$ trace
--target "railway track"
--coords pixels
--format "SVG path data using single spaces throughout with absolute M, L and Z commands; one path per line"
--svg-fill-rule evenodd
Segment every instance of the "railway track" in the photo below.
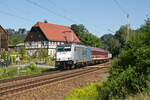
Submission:
M 57 76 L 61 75 L 59 76 L 64 75 L 62 74 L 67 72 L 69 74 L 71 72 L 77 71 L 75 70 L 68 70 L 70 71 L 64 70 L 66 71 L 57 71 L 51 72 L 40 74 L 33 75 L 27 76 L 19 77 L 12 79 L 8 82 L 7 80 L 5 83 L 5 80 L 2 81 L 4 81 L 1 85 L 0 83 L 0 90 L 3 91 L 4 89 L 8 89 L 12 87 L 13 86 L 14 86 L 25 83 L 30 82 L 34 81 L 32 80 L 37 80 L 44 79 L 48 77 L 49 78 L 54 78 L 52 77 Z
M 61 71 L 54 70 L 56 71 L 42 73 L 41 74 L 37 74 L 25 76 L 21 76 L 13 78 L 6 79 L 0 80 L 0 87 L 2 84 L 11 83 L 9 82 L 14 82 L 27 79 L 34 78 L 41 76 L 43 76 L 55 73 L 59 73 Z
M 52 83 L 58 82 L 59 81 L 63 81 L 63 80 L 72 78 L 81 76 L 87 74 L 100 70 L 104 68 L 108 68 L 106 67 L 102 67 L 89 68 L 85 67 L 87 68 L 83 68 L 74 70 L 65 71 L 57 73 L 53 72 L 55 73 L 50 73 L 50 72 L 43 75 L 44 74 L 39 74 L 35 75 L 27 76 L 21 78 L 17 77 L 19 78 L 10 79 L 10 81 L 6 80 L 2 81 L 1 79 L 1 83 L 3 83 L 3 86 L 0 87 L 0 100 L 4 100 L 9 96 L 17 95 L 18 94 L 26 91 L 27 90 L 28 90 L 38 87 Z M 9 84 L 7 83 L 16 82 L 14 81 L 18 81 L 17 83 L 13 84 Z M 22 81 L 22 80 L 26 80 L 27 81 Z M 28 78 L 28 82 L 27 80 Z M 5 84 L 6 82 L 6 86 Z
M 7 87 L 9 87 L 11 85 L 12 86 L 14 84 L 22 83 L 34 80 L 36 79 L 37 80 L 43 77 L 43 78 L 47 77 L 52 76 L 55 74 L 61 74 L 66 72 L 67 71 L 68 73 L 71 72 L 78 70 L 79 69 L 75 69 L 73 70 L 56 70 L 51 72 L 47 72 L 40 74 L 35 74 L 26 76 L 22 76 L 14 78 L 7 79 L 1 80 L 0 81 L 0 90 L 2 90 L 2 88 Z
M 50 75 L 62 72 L 64 71 L 57 70 L 52 70 L 54 71 L 42 73 L 40 74 L 36 74 L 24 76 L 20 76 L 15 78 L 6 79 L 0 80 L 0 87 L 2 87 L 4 85 L 9 84 L 7 85 L 14 83 L 16 84 L 16 82 L 24 81 L 28 81 L 29 79 L 29 81 L 33 79 L 34 78 L 38 78 L 43 76 L 44 77 L 48 75 Z M 105 62 L 107 63 L 98 64 L 98 66 L 105 66 L 109 64 L 109 62 Z M 75 68 L 74 70 L 76 70 Z M 63 70 L 65 71 L 67 70 Z M 96 66 L 97 66 L 97 65 L 96 64 Z

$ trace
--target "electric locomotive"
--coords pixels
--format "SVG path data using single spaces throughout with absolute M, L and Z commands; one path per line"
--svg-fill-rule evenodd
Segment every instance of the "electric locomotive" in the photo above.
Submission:
M 99 63 L 103 61 L 107 61 L 111 58 L 111 54 L 107 51 L 99 48 L 90 47 L 82 45 L 74 44 L 64 44 L 62 45 L 58 45 L 56 49 L 56 55 L 55 66 L 59 68 L 67 69 L 71 69 L 76 67 L 77 69 L 77 67 L 86 66 L 86 65 Z

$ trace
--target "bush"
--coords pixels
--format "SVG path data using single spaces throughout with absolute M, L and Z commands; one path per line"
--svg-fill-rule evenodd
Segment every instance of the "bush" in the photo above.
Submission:
M 8 68 L 4 67 L 6 68 L 0 68 L 0 79 L 10 78 L 18 76 L 27 75 L 35 74 L 38 73 L 42 73 L 48 70 L 50 68 L 39 68 L 35 67 L 34 64 L 33 65 L 32 67 L 29 65 L 30 66 L 20 67 L 19 72 L 18 74 L 18 70 L 17 67 L 6 67 Z M 34 66 L 35 68 L 34 70 L 33 67 Z
M 18 70 L 14 67 L 12 68 L 0 68 L 0 79 L 6 78 L 9 77 L 15 77 L 16 75 L 16 71 Z
M 148 46 L 144 47 L 137 48 L 135 52 L 134 52 L 130 50 L 124 51 L 122 51 L 120 55 L 114 60 L 112 68 L 110 71 L 110 75 L 107 82 L 104 85 L 106 86 L 102 88 L 99 88 L 99 91 L 101 91 L 100 98 L 104 100 L 106 99 L 110 99 L 114 98 L 116 99 L 123 98 L 127 95 L 132 93 L 133 94 L 143 90 L 148 87 L 147 81 L 149 81 L 149 77 L 150 69 L 149 64 L 150 66 L 150 47 L 146 47 Z
M 37 71 L 37 67 L 35 63 L 33 62 L 31 62 L 29 68 L 31 71 Z
M 15 64 L 16 62 L 16 56 L 10 56 L 9 58 L 10 64 Z
M 108 79 L 104 84 L 104 87 L 98 87 L 99 94 L 99 98 L 97 99 L 103 100 L 122 99 L 124 99 L 127 95 L 136 94 L 136 93 L 144 91 L 145 89 L 149 87 L 150 77 L 150 36 L 150 20 L 147 21 L 145 26 L 142 26 L 142 33 L 136 34 L 136 36 L 127 42 L 124 49 L 121 52 L 118 57 L 114 59 L 111 70 L 109 71 L 110 75 Z
M 101 83 L 97 84 L 96 85 L 91 83 L 92 84 L 88 84 L 83 88 L 79 88 L 81 87 L 74 89 L 71 90 L 69 95 L 65 97 L 65 99 L 63 100 L 94 100 L 98 99 L 98 94 L 97 87 L 102 87 L 103 85 L 102 81 Z

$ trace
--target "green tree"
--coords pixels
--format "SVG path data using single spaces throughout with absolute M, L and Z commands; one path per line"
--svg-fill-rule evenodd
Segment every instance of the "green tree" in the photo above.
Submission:
M 24 42 L 26 35 L 17 33 L 12 33 L 8 35 L 8 44 L 10 45 L 14 45 Z
M 121 45 L 119 42 L 119 40 L 114 37 L 112 37 L 108 39 L 107 42 L 105 42 L 107 45 L 107 49 L 112 53 L 113 57 L 117 56 L 118 55 L 120 51 Z
M 115 33 L 115 38 L 118 39 L 121 45 L 121 47 L 122 49 L 125 45 L 126 41 L 128 41 L 127 38 L 129 39 L 133 37 L 135 33 L 134 30 L 130 29 L 132 28 L 128 29 L 127 26 L 128 25 L 123 25 L 125 26 L 121 26 L 119 30 Z M 128 38 L 127 36 L 128 33 Z
M 45 49 L 39 49 L 38 52 L 38 57 L 40 60 L 44 60 L 45 62 L 45 60 L 48 56 L 48 51 Z
M 82 44 L 89 46 L 101 48 L 105 48 L 104 47 L 100 39 L 96 36 L 90 33 L 84 33 L 82 36 L 81 40 Z
M 101 39 L 105 49 L 109 50 L 112 54 L 113 56 L 114 57 L 118 55 L 120 51 L 121 47 L 121 45 L 118 39 L 116 39 L 116 37 L 114 35 L 110 34 L 106 34 L 102 36 Z
M 80 40 L 82 44 L 89 46 L 101 48 L 103 48 L 103 45 L 100 39 L 98 39 L 100 38 L 96 36 L 91 33 L 89 33 L 87 29 L 86 29 L 84 25 L 80 24 L 79 25 L 75 24 L 71 25 L 71 28 L 75 33 Z
M 119 41 L 121 45 L 122 49 L 125 44 L 126 39 L 127 35 L 127 26 L 121 26 L 119 30 L 116 32 L 115 36 Z
M 136 34 L 126 42 L 124 47 L 118 57 L 114 59 L 111 70 L 110 71 L 108 80 L 104 83 L 104 87 L 99 87 L 98 90 L 100 91 L 99 98 L 103 100 L 122 99 L 131 94 L 135 94 L 139 92 L 143 91 L 147 88 L 149 88 L 150 80 L 150 38 L 150 20 L 148 19 L 147 19 L 144 25 L 140 26 L 142 27 L 138 29 L 135 31 L 139 33 L 137 34 Z
M 24 55 L 26 52 L 25 48 L 24 47 L 20 47 L 18 52 L 19 52 L 20 55 L 21 53 L 21 57 L 24 57 Z
M 73 25 L 72 23 L 71 28 L 75 33 L 80 40 L 82 36 L 84 33 L 90 33 L 88 31 L 83 24 L 78 24 L 80 25 L 74 24 Z
M 137 34 L 136 33 L 134 30 L 130 29 L 129 28 L 128 35 L 128 39 L 127 38 L 127 32 L 128 28 L 127 30 L 127 25 L 124 25 L 120 27 L 118 31 L 116 31 L 115 35 L 107 34 L 103 35 L 101 38 L 101 40 L 104 42 L 102 42 L 105 48 L 106 49 L 110 51 L 113 55 L 113 57 L 116 57 L 121 51 L 125 46 L 128 40 L 129 40 L 133 38 L 135 38 L 133 37 Z

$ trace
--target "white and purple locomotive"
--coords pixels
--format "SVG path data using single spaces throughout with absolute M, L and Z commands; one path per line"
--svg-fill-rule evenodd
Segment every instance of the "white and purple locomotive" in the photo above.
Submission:
M 66 44 L 62 45 L 58 45 L 56 49 L 56 59 L 55 64 L 57 68 L 70 69 L 88 65 L 95 64 L 108 61 L 111 57 L 111 53 L 110 55 L 109 51 L 98 48 L 91 47 L 82 45 L 74 44 Z

